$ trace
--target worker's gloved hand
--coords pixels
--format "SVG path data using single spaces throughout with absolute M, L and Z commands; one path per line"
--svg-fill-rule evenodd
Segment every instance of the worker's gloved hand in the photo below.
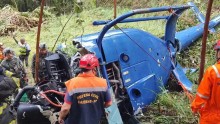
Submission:
M 10 71 L 6 70 L 4 74 L 6 75 L 4 76 L 11 77 L 12 77 L 16 75 L 16 74 Z

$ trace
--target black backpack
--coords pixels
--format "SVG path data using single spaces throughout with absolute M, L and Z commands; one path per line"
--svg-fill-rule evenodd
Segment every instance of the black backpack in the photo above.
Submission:
M 14 94 L 17 88 L 18 88 L 16 84 L 13 80 L 14 79 L 1 75 L 0 76 L 0 102 L 4 102 L 6 98 L 7 98 L 13 94 L 13 92 Z

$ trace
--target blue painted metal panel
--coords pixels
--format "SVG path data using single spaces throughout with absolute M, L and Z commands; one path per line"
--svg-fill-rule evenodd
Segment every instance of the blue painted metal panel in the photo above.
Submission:
M 198 25 L 187 29 L 176 33 L 176 39 L 180 40 L 179 41 L 179 51 L 180 51 L 186 48 L 191 44 L 200 37 L 201 37 L 204 31 L 204 24 L 202 23 Z M 220 24 L 220 16 L 217 17 L 209 22 L 209 29 L 211 29 L 215 27 Z
M 132 104 L 134 113 L 137 113 L 138 110 L 144 107 L 146 107 L 146 105 L 148 105 L 153 101 L 156 99 L 157 92 L 159 91 L 159 86 L 158 88 L 159 83 L 155 83 L 155 79 L 154 74 L 150 74 L 152 75 L 147 75 L 143 78 L 135 82 L 134 84 L 127 87 L 128 95 L 129 93 L 130 100 Z
M 145 75 L 149 75 L 152 74 L 152 70 L 149 64 L 149 61 L 143 61 L 143 62 L 132 65 L 124 69 L 122 69 L 122 74 L 123 80 L 125 87 L 129 87 L 129 86 L 134 84 L 137 81 L 145 77 L 147 76 Z
M 120 42 L 121 32 L 115 31 L 116 32 L 118 33 L 116 34 L 114 34 L 110 36 L 104 38 L 103 45 L 105 57 L 106 62 L 108 63 L 116 61 L 118 61 L 120 57 L 120 55 L 116 48 L 116 46 L 118 43 L 119 40 Z
M 184 84 L 183 85 L 188 91 L 192 91 L 192 84 L 190 80 L 189 82 L 189 80 L 186 76 L 183 70 L 183 69 L 179 63 L 177 63 L 177 65 L 175 69 L 174 68 L 173 72 L 175 76 L 180 82 L 180 83 Z
M 126 33 L 130 38 L 121 36 L 121 37 L 116 48 L 119 53 L 124 53 L 128 55 L 129 57 L 129 61 L 125 62 L 120 59 L 120 65 L 122 69 L 130 68 L 130 67 L 140 63 L 144 61 L 148 61 L 148 63 L 154 72 L 152 73 L 157 73 L 158 77 L 169 77 L 169 74 L 171 69 L 171 65 L 170 54 L 168 50 L 164 41 L 158 38 L 157 38 L 150 34 L 142 31 L 133 29 L 128 29 Z M 142 69 L 138 70 L 141 74 L 142 70 L 147 69 L 147 65 L 144 69 L 144 66 Z M 137 72 L 138 71 L 134 72 L 137 73 Z M 131 76 L 134 77 L 134 75 Z

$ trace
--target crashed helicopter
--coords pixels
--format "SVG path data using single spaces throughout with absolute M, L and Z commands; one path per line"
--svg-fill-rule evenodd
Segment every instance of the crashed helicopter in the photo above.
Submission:
M 85 35 L 73 39 L 73 43 L 79 50 L 76 54 L 71 57 L 71 61 L 69 62 L 65 55 L 59 52 L 51 57 L 47 57 L 47 62 L 48 72 L 52 80 L 47 83 L 30 86 L 25 87 L 16 97 L 13 106 L 17 113 L 17 120 L 18 124 L 37 124 L 39 123 L 48 124 L 57 122 L 58 113 L 62 104 L 65 90 L 64 82 L 78 74 L 79 70 L 78 66 L 80 57 L 84 54 L 89 53 L 94 53 L 99 58 L 100 66 L 97 70 L 98 72 L 98 76 L 105 78 L 111 91 L 113 101 L 113 105 L 106 109 L 109 124 L 124 123 L 139 123 L 132 121 L 133 117 L 138 114 L 148 105 L 154 101 L 161 90 L 161 86 L 166 85 L 171 74 L 174 74 L 183 87 L 190 91 L 192 90 L 192 84 L 185 75 L 181 66 L 176 60 L 176 53 L 183 50 L 200 37 L 201 37 L 204 31 L 204 16 L 199 12 L 197 7 L 192 2 L 187 5 L 151 8 L 133 10 L 118 17 L 110 21 L 95 21 L 92 25 L 105 25 L 101 31 L 97 33 Z M 159 20 L 161 19 L 166 20 L 165 34 L 163 39 L 157 37 L 148 32 L 134 28 L 109 30 L 118 23 L 124 23 L 155 20 Z M 202 23 L 179 32 L 176 32 L 176 26 L 177 20 L 182 13 L 189 8 L 192 8 Z M 173 12 L 166 16 L 159 16 L 139 18 L 128 18 L 134 15 L 166 11 L 170 11 L 171 9 Z M 220 15 L 209 22 L 209 29 L 213 31 L 216 26 L 220 23 Z M 19 101 L 25 92 L 31 95 L 29 102 L 24 103 Z

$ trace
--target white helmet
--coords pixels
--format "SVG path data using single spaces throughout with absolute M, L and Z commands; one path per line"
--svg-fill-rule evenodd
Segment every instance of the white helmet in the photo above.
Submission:
M 40 43 L 39 48 L 42 49 L 47 49 L 47 47 L 46 43 Z
M 14 51 L 10 48 L 8 47 L 4 49 L 3 52 L 4 56 L 5 56 L 10 53 L 14 54 Z

